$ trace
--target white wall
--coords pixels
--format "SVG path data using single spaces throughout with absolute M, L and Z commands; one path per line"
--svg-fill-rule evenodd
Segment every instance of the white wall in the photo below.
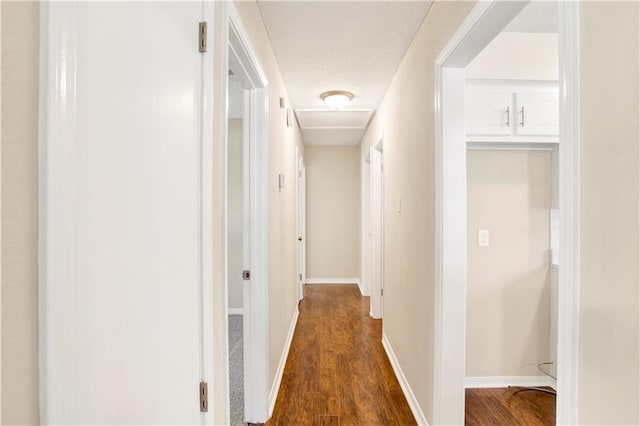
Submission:
M 466 349 L 466 377 L 503 376 L 534 376 L 543 374 L 537 369 L 536 363 L 549 361 L 550 326 L 549 261 L 549 215 L 551 200 L 550 173 L 550 153 L 545 151 L 513 151 L 469 150 L 467 154 L 467 204 L 468 226 Z M 478 247 L 478 229 L 488 229 L 490 233 L 490 247 Z
M 638 2 L 581 2 L 581 164 L 581 261 L 579 385 L 578 424 L 640 425 L 640 234 L 640 192 L 639 65 L 639 35 L 640 6 Z
M 228 213 L 227 219 L 228 239 L 228 308 L 233 309 L 243 308 L 243 282 L 242 278 L 243 262 L 243 218 L 242 214 L 243 204 L 243 151 L 242 147 L 243 137 L 242 129 L 243 119 L 230 119 L 228 123 L 228 161 L 227 165 L 228 181 L 227 205 Z
M 558 80 L 559 67 L 558 60 L 558 35 L 546 33 L 529 33 L 501 32 L 489 44 L 468 66 L 465 70 L 466 78 L 491 79 L 553 80 Z
M 360 206 L 361 202 L 360 181 L 360 148 L 356 146 L 307 146 L 305 150 L 307 195 L 307 279 L 328 278 L 360 278 L 360 235 L 361 221 Z
M 34 2 L 2 2 L 2 119 L 2 201 L 2 355 L 2 424 L 38 424 L 38 335 L 37 292 L 38 280 L 37 257 L 37 187 L 38 88 L 39 20 L 39 5 Z

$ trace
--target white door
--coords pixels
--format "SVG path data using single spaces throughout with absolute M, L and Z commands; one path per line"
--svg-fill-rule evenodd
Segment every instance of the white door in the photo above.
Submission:
M 303 286 L 306 280 L 306 170 L 303 157 L 299 155 L 298 160 L 298 216 L 297 224 L 298 222 L 298 300 L 302 300 L 304 295 Z
M 43 125 L 41 131 L 41 243 L 40 334 L 41 422 L 47 424 L 200 424 L 199 381 L 207 375 L 202 336 L 209 325 L 201 319 L 208 306 L 200 297 L 207 274 L 202 210 L 207 156 L 204 141 L 210 140 L 210 110 L 205 110 L 210 88 L 211 53 L 198 52 L 199 23 L 210 9 L 200 1 L 179 3 L 157 2 L 52 2 L 42 8 Z
M 371 296 L 371 253 L 371 217 L 370 164 L 370 153 L 362 163 L 362 247 L 362 290 L 364 296 Z
M 371 163 L 370 167 L 371 171 L 371 231 L 372 235 L 371 242 L 371 296 L 370 300 L 371 308 L 371 316 L 377 319 L 382 318 L 383 288 L 383 159 L 382 152 L 372 146 L 371 151 Z

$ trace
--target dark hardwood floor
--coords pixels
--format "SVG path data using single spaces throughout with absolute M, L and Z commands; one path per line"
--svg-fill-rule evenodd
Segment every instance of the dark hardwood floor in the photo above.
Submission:
M 507 425 L 540 426 L 555 425 L 555 408 L 556 400 L 555 396 L 540 392 L 528 391 L 517 392 L 520 388 L 488 388 L 484 389 L 467 389 L 465 405 L 465 425 Z
M 369 298 L 362 297 L 356 285 L 306 285 L 304 298 L 300 305 L 300 314 L 273 415 L 267 425 L 416 425 L 415 421 L 381 343 L 381 321 L 371 319 L 369 315 Z

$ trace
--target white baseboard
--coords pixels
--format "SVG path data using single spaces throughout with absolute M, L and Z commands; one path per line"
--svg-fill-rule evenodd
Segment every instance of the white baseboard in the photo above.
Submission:
M 511 386 L 520 387 L 538 387 L 549 386 L 555 389 L 556 385 L 555 380 L 547 376 L 489 376 L 485 377 L 465 377 L 465 388 L 503 388 Z
M 243 308 L 227 308 L 227 314 L 230 315 L 243 315 L 244 313 L 244 312 Z
M 296 307 L 290 326 L 290 327 L 281 356 L 276 375 L 269 394 L 269 418 L 272 416 L 281 383 L 289 352 L 298 318 L 299 314 L 298 308 Z
M 400 366 L 391 346 L 384 333 L 383 332 L 382 343 L 403 392 L 405 396 L 417 423 L 420 425 L 428 426 L 429 424 L 417 401 L 417 400 Z
M 306 284 L 356 284 L 360 286 L 360 278 L 306 278 Z
M 361 295 L 361 296 L 365 296 L 365 294 L 363 290 L 363 284 L 361 280 L 359 279 L 357 279 L 357 284 L 359 288 Z

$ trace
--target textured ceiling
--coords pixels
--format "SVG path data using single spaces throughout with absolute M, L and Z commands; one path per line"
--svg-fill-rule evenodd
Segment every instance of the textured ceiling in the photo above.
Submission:
M 330 90 L 347 90 L 355 95 L 347 108 L 354 109 L 377 109 L 392 78 L 431 5 L 431 1 L 268 1 L 260 0 L 259 5 L 286 86 L 294 109 L 328 109 L 319 97 L 322 92 Z M 327 122 L 327 144 L 360 143 L 353 130 L 341 135 Z M 314 129 L 314 140 L 322 139 L 318 134 L 319 129 Z M 309 143 L 303 132 L 304 141 Z
M 521 11 L 504 30 L 506 32 L 544 33 L 557 33 L 559 24 L 558 9 L 558 1 L 552 1 L 534 0 Z

